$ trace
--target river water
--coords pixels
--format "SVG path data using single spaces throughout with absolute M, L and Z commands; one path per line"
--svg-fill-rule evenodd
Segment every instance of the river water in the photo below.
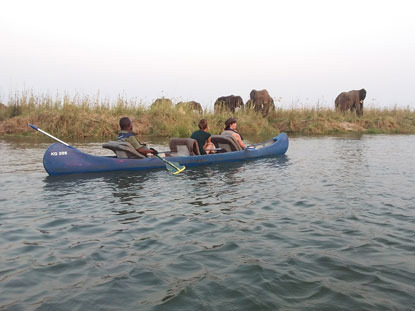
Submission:
M 43 153 L 50 142 L 15 142 L 0 140 L 1 157 L 0 164 L 0 310 L 415 310 L 415 136 L 378 136 L 353 137 L 291 138 L 286 156 L 261 159 L 246 162 L 190 168 L 175 177 L 165 170 L 141 172 L 48 177 L 42 166 Z M 98 143 L 73 144 L 83 151 L 98 154 L 108 154 Z

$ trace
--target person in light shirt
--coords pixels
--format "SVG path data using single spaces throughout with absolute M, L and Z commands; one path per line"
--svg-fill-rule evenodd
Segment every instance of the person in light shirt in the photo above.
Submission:
M 237 119 L 235 118 L 230 118 L 225 121 L 225 128 L 221 135 L 226 135 L 234 137 L 234 138 L 242 149 L 245 149 L 246 147 L 247 146 L 243 143 L 243 139 L 240 133 L 236 130 L 237 126 Z

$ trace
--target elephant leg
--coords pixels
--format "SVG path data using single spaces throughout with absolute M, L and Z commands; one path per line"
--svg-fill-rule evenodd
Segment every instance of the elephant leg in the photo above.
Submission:
M 356 113 L 358 116 L 362 116 L 363 114 L 363 101 L 360 101 L 358 104 L 358 110 L 357 108 Z
M 353 103 L 352 101 L 348 100 L 346 103 L 346 110 L 353 112 L 354 112 L 356 108 Z
M 356 101 L 354 101 L 351 103 L 354 113 L 355 111 L 356 115 L 360 115 L 360 111 L 361 109 L 360 110 L 361 105 L 360 107 L 360 102 Z
M 262 116 L 265 117 L 268 115 L 269 111 L 269 103 L 264 103 L 262 111 Z

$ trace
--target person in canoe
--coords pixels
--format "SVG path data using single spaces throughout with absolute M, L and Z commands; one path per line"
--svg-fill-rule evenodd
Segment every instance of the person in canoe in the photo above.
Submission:
M 194 139 L 197 141 L 199 148 L 200 154 L 202 155 L 206 154 L 215 153 L 214 149 L 215 147 L 213 143 L 211 141 L 211 134 L 207 131 L 209 130 L 207 120 L 205 119 L 201 119 L 198 124 L 199 130 L 193 132 L 190 138 Z
M 228 118 L 225 122 L 225 128 L 221 135 L 226 135 L 234 137 L 234 138 L 243 150 L 244 149 L 247 148 L 243 142 L 243 139 L 240 133 L 236 130 L 237 124 L 237 119 L 235 118 Z
M 120 141 L 124 141 L 128 142 L 141 154 L 145 156 L 150 156 L 158 154 L 158 153 L 155 149 L 151 148 L 147 148 L 147 146 L 139 141 L 135 133 L 132 132 L 133 128 L 132 121 L 127 117 L 122 117 L 119 122 L 120 127 L 120 131 L 118 134 L 117 140 Z

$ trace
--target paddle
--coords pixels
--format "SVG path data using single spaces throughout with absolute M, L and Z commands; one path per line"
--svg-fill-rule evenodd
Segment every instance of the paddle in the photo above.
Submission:
M 157 154 L 155 156 L 159 158 L 161 160 L 166 163 L 166 169 L 175 175 L 180 173 L 180 172 L 184 171 L 186 167 L 181 165 L 180 164 L 176 162 L 172 162 L 168 161 L 161 157 Z
M 59 139 L 44 131 L 32 124 L 28 123 L 28 126 L 32 127 L 31 128 L 44 134 L 61 143 L 69 147 L 72 147 L 67 143 L 66 143 Z

